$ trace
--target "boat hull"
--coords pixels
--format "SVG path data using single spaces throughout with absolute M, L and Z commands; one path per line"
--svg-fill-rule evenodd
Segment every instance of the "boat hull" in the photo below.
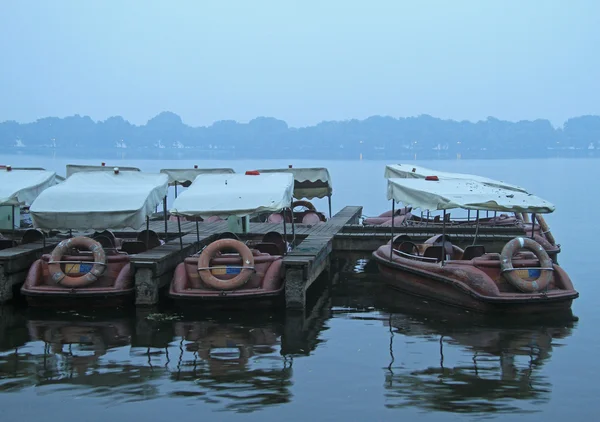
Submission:
M 482 294 L 460 283 L 448 276 L 393 262 L 379 255 L 376 250 L 373 255 L 381 275 L 386 284 L 396 290 L 426 299 L 465 309 L 484 313 L 499 314 L 527 314 L 562 311 L 570 309 L 572 305 L 572 301 L 578 297 L 578 293 L 574 290 L 554 291 L 544 294 L 535 293 L 531 294 L 519 293 L 494 296 Z

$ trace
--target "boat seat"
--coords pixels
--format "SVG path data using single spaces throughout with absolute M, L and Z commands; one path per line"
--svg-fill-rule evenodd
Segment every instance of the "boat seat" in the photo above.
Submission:
M 17 246 L 17 242 L 13 240 L 9 239 L 0 239 L 0 250 L 10 248 Z
M 100 235 L 93 238 L 93 240 L 97 241 L 104 248 L 115 248 L 115 245 L 114 245 L 112 240 L 108 237 L 106 236 Z
M 285 240 L 282 234 L 274 231 L 270 231 L 265 234 L 262 239 L 262 243 L 271 243 L 276 245 L 278 249 L 277 255 L 285 255 L 287 249 L 287 245 Z
M 401 252 L 411 255 L 415 255 L 415 252 L 419 252 L 418 247 L 414 242 L 410 241 L 404 241 L 400 243 L 396 249 Z
M 470 245 L 465 248 L 463 253 L 462 260 L 469 260 L 483 256 L 486 253 L 485 248 L 483 245 Z
M 21 244 L 26 244 L 34 242 L 43 240 L 44 236 L 43 232 L 37 229 L 30 229 L 26 230 L 21 240 Z
M 423 255 L 423 256 L 429 258 L 434 258 L 441 261 L 444 255 L 444 248 L 440 245 L 439 245 L 428 246 Z
M 255 249 L 262 253 L 266 253 L 270 255 L 282 255 L 280 251 L 278 246 L 274 243 L 269 243 L 263 242 L 255 245 L 254 248 Z
M 124 253 L 125 252 L 130 255 L 135 254 L 144 253 L 147 249 L 145 243 L 141 241 L 127 241 L 122 243 L 121 249 Z
M 144 243 L 146 250 L 152 249 L 161 245 L 160 238 L 156 232 L 152 230 L 143 230 L 138 233 L 136 241 Z M 145 243 L 148 242 L 148 244 Z
M 224 232 L 220 234 L 219 234 L 217 238 L 217 240 L 225 239 L 229 239 L 240 240 L 239 236 L 232 232 Z

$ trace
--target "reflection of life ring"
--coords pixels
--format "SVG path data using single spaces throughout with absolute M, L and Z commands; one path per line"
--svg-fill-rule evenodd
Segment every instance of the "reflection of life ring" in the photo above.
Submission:
M 521 291 L 529 293 L 536 292 L 546 288 L 552 280 L 552 270 L 553 266 L 552 261 L 547 253 L 541 245 L 531 238 L 526 238 L 521 237 L 510 240 L 504 247 L 501 252 L 500 259 L 501 271 L 508 282 Z M 526 249 L 534 253 L 540 262 L 540 274 L 538 278 L 534 280 L 525 280 L 518 276 L 512 264 L 512 256 L 520 249 Z
M 214 242 L 207 246 L 202 252 L 198 260 L 198 269 L 200 277 L 205 284 L 215 289 L 222 290 L 233 290 L 245 284 L 249 279 L 254 270 L 254 258 L 251 250 L 243 243 L 237 240 L 231 239 L 222 239 Z M 218 252 L 227 249 L 233 249 L 238 252 L 242 259 L 242 267 L 239 274 L 232 278 L 226 280 L 215 277 L 211 272 L 210 263 L 212 257 Z
M 90 284 L 94 282 L 103 274 L 106 269 L 106 256 L 101 244 L 90 238 L 81 236 L 76 237 L 60 242 L 52 252 L 50 258 L 48 267 L 51 278 L 56 283 L 66 287 L 82 287 Z M 77 277 L 68 276 L 62 271 L 60 261 L 67 251 L 73 248 L 86 248 L 92 252 L 94 261 L 92 268 L 89 272 L 84 275 Z
M 313 204 L 309 201 L 303 200 L 297 200 L 299 201 L 294 201 L 291 205 L 292 210 L 297 207 L 301 206 L 305 207 L 308 211 L 316 211 L 316 209 Z

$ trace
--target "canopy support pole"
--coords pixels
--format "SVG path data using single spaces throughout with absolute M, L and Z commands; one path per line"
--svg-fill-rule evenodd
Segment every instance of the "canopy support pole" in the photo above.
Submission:
M 292 223 L 292 248 L 296 247 L 295 246 L 295 221 L 293 209 L 290 204 L 290 211 Z M 285 221 L 285 218 L 284 219 Z
M 392 211 L 391 230 L 391 238 L 390 259 L 390 263 L 393 259 L 393 257 L 394 241 L 393 243 L 394 235 L 394 225 L 395 205 L 395 201 L 396 200 L 392 199 Z
M 443 225 L 442 240 L 443 238 L 442 245 L 443 250 L 441 264 L 443 267 L 446 254 L 446 247 L 445 249 L 446 241 L 445 235 L 446 229 L 446 211 L 444 208 L 443 213 Z
M 164 222 L 165 236 L 164 240 L 166 244 L 167 241 L 168 225 L 167 206 L 167 198 L 166 195 L 163 199 L 163 204 Z
M 180 250 L 184 249 L 183 248 L 183 245 L 181 229 L 181 222 L 179 214 L 177 217 L 178 228 L 179 236 Z
M 287 215 L 286 208 L 284 208 L 283 211 L 283 233 L 286 244 L 286 255 L 287 253 L 287 247 L 288 241 L 287 234 L 286 215 Z
M 478 233 L 479 227 L 479 210 L 477 210 L 476 213 L 476 229 L 474 238 L 473 243 L 473 245 L 475 245 L 477 240 Z
M 332 217 L 332 209 L 331 196 L 328 196 L 328 201 L 329 215 L 330 220 Z
M 174 186 L 175 193 L 175 197 L 176 199 L 178 194 L 177 185 L 177 181 L 175 181 Z
M 12 209 L 11 232 L 12 241 L 15 241 L 15 207 L 13 203 L 11 206 Z
M 196 226 L 197 241 L 198 243 L 200 242 L 199 225 L 198 219 L 196 216 L 196 222 L 195 220 Z
M 149 228 L 150 230 L 149 216 L 146 216 L 146 248 L 148 248 L 149 244 Z
M 534 237 L 535 227 L 536 217 L 536 213 L 532 213 L 531 224 L 532 224 L 531 239 L 535 238 Z

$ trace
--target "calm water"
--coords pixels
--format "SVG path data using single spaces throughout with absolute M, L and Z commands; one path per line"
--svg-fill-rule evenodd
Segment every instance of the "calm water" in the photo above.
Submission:
M 0 404 L 4 420 L 31 420 L 52 415 L 52 420 L 70 421 L 123 420 L 141 416 L 148 421 L 178 418 L 233 420 L 243 415 L 244 420 L 398 420 L 415 415 L 426 421 L 475 419 L 532 420 L 595 416 L 600 408 L 595 374 L 599 373 L 600 342 L 595 261 L 600 230 L 593 217 L 598 205 L 596 181 L 600 179 L 600 160 L 552 160 L 418 161 L 420 165 L 451 171 L 470 172 L 519 184 L 554 203 L 558 210 L 546 219 L 563 250 L 559 258 L 581 294 L 572 308 L 579 322 L 547 317 L 514 321 L 492 321 L 409 298 L 384 288 L 368 263 L 359 256 L 339 257 L 339 283 L 330 290 L 316 287 L 305 315 L 289 315 L 264 312 L 180 314 L 171 309 L 104 314 L 40 313 L 18 306 L 0 308 Z M 166 167 L 201 166 L 232 167 L 237 171 L 274 166 L 328 166 L 334 182 L 334 212 L 346 205 L 364 205 L 364 215 L 375 215 L 388 208 L 382 171 L 386 162 L 368 161 L 140 161 L 112 162 L 102 157 L 89 163 L 134 165 L 151 172 Z M 44 166 L 63 174 L 66 163 L 84 161 L 21 156 L 0 156 L 0 163 L 16 166 Z M 315 201 L 324 210 L 326 201 Z

